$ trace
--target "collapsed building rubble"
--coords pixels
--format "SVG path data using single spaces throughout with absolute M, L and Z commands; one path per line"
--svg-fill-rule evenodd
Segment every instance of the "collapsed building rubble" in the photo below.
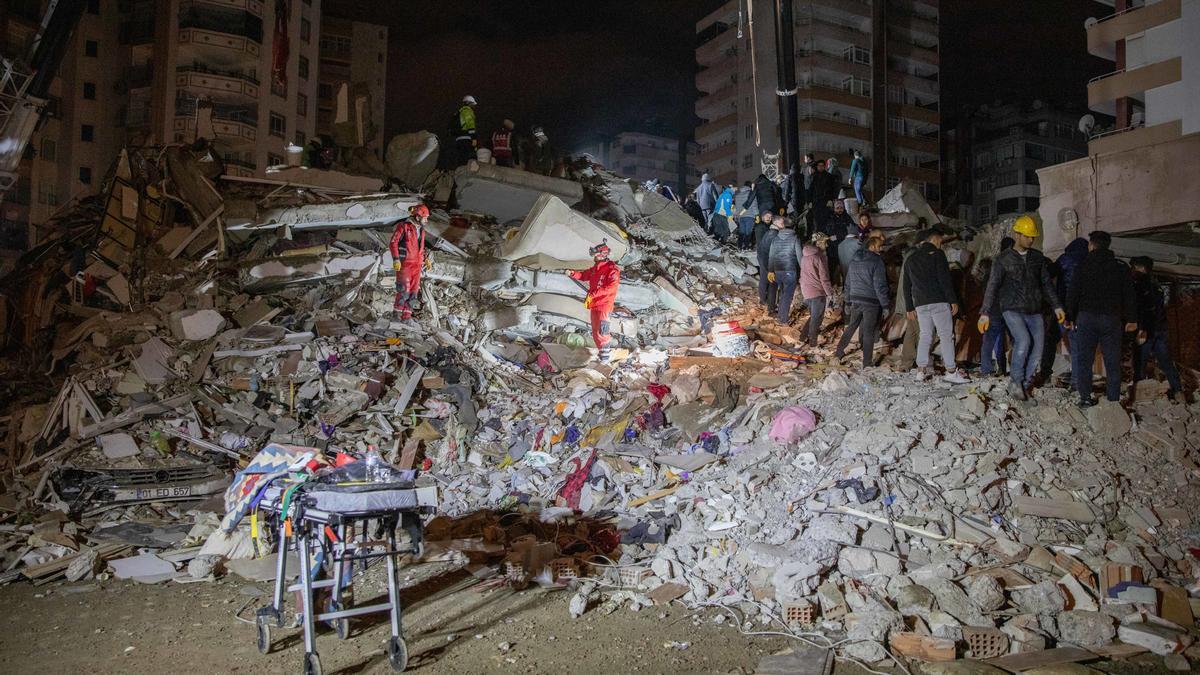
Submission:
M 377 450 L 400 469 L 421 468 L 418 484 L 441 515 L 428 525 L 429 557 L 447 552 L 493 563 L 500 581 L 572 585 L 571 616 L 605 605 L 640 607 L 673 602 L 730 613 L 739 629 L 801 634 L 820 654 L 862 661 L 986 659 L 1000 667 L 1014 656 L 1082 661 L 1141 652 L 1190 655 L 1200 603 L 1199 490 L 1200 410 L 1146 395 L 1132 416 L 1115 404 L 1080 412 L 1065 391 L 1046 387 L 1035 406 L 1014 405 L 988 380 L 966 388 L 924 383 L 879 368 L 853 373 L 839 365 L 804 361 L 753 306 L 753 258 L 714 244 L 676 204 L 604 170 L 576 165 L 568 181 L 473 162 L 452 175 L 453 207 L 435 211 L 429 229 L 450 244 L 433 254 L 418 321 L 393 321 L 388 229 L 421 198 L 413 193 L 350 193 L 345 180 L 320 177 L 208 182 L 185 156 L 169 152 L 164 168 L 131 153 L 113 183 L 106 215 L 30 257 L 20 278 L 5 281 L 9 344 L 41 371 L 54 366 L 56 391 L 10 391 L 0 546 L 4 581 L 46 582 L 108 574 L 148 581 L 209 577 L 264 555 L 245 521 L 229 532 L 219 530 L 222 491 L 261 449 L 275 443 L 323 452 Z M 623 345 L 610 365 L 594 361 L 583 290 L 564 272 L 588 266 L 587 248 L 606 239 L 623 271 L 613 329 Z M 407 185 L 438 185 L 426 139 L 417 136 L 389 146 L 389 161 L 405 168 Z M 729 332 L 754 342 L 744 358 L 722 358 L 719 342 Z M 924 216 L 896 194 L 896 228 Z

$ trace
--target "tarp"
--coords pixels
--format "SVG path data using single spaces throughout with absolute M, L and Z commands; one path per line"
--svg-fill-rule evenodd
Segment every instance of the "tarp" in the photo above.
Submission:
M 594 264 L 588 249 L 606 239 L 611 250 L 610 259 L 619 262 L 629 251 L 629 244 L 623 231 L 613 223 L 595 219 L 572 209 L 554 194 L 544 193 L 537 200 L 520 227 L 501 246 L 499 258 L 515 261 L 522 265 L 539 269 L 584 269 Z

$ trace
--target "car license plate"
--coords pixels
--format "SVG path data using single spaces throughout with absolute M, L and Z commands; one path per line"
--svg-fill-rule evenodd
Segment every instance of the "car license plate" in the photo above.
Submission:
M 180 498 L 191 496 L 194 486 L 166 487 L 160 487 L 154 486 L 139 488 L 120 489 L 116 490 L 116 501 L 137 501 Z

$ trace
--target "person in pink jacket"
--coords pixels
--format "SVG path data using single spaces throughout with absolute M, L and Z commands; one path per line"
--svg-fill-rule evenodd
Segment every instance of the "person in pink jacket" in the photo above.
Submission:
M 812 242 L 804 245 L 800 273 L 800 286 L 805 305 L 809 308 L 810 314 L 807 330 L 808 338 L 807 343 L 811 348 L 816 346 L 829 298 L 833 295 L 834 291 L 830 278 L 826 249 L 829 239 L 824 233 L 815 233 Z

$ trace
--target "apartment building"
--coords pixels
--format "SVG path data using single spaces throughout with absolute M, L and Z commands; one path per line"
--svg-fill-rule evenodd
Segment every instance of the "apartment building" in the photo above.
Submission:
M 1007 103 L 981 106 L 960 122 L 956 133 L 962 135 L 952 144 L 956 149 L 955 166 L 960 168 L 954 177 L 954 196 L 957 203 L 966 207 L 959 215 L 972 224 L 987 224 L 1003 218 L 1037 210 L 1040 202 L 1040 186 L 1037 175 L 1037 169 L 1085 156 L 1087 152 L 1087 138 L 1079 129 L 1078 121 L 1083 112 L 1058 109 L 1036 100 L 1028 104 Z
M 205 136 L 225 162 L 227 175 L 262 176 L 268 166 L 283 163 L 289 143 L 303 144 L 316 132 L 319 41 L 321 26 L 321 0 L 90 0 L 71 41 L 51 89 L 52 98 L 43 122 L 31 141 L 22 173 L 28 177 L 5 203 L 3 216 L 14 230 L 27 229 L 26 247 L 40 241 L 39 227 L 66 203 L 97 192 L 123 146 L 189 143 Z M 7 12 L 5 34 L 33 36 L 48 2 L 40 0 L 17 2 L 20 12 Z M 8 205 L 24 200 L 21 210 Z
M 384 126 L 388 32 L 385 26 L 333 17 L 326 14 L 322 20 L 319 54 L 317 113 L 316 134 L 338 140 L 340 145 L 353 145 L 359 142 L 381 158 L 385 149 L 383 130 Z M 344 84 L 348 86 L 346 118 L 338 121 L 346 126 L 335 126 L 338 94 Z M 362 116 L 358 115 L 355 103 L 365 93 L 367 98 Z M 347 133 L 347 138 L 338 138 L 343 133 Z
M 590 154 L 603 165 L 614 172 L 642 183 L 656 179 L 681 195 L 698 186 L 700 175 L 695 163 L 700 146 L 693 142 L 685 142 L 682 156 L 680 150 L 681 140 L 642 132 L 622 132 L 613 137 L 578 149 L 574 154 Z
M 853 148 L 862 151 L 873 167 L 870 190 L 876 197 L 903 179 L 918 187 L 933 202 L 940 196 L 939 21 L 938 0 L 793 0 L 794 37 L 799 103 L 799 148 L 820 158 L 835 157 L 847 169 Z M 722 182 L 741 182 L 760 174 L 763 157 L 780 152 L 779 105 L 773 3 L 765 0 L 732 0 L 697 23 L 697 87 L 701 93 L 695 110 L 702 123 L 695 136 L 702 149 L 696 167 Z
M 1097 123 L 1087 145 L 1087 157 L 1038 170 L 1041 185 L 1040 216 L 1046 224 L 1045 247 L 1054 253 L 1073 238 L 1098 229 L 1117 235 L 1113 248 L 1121 255 L 1152 255 L 1166 268 L 1182 274 L 1200 275 L 1200 195 L 1194 176 L 1200 174 L 1200 39 L 1200 0 L 1159 0 L 1134 3 L 1126 0 L 1096 3 L 1098 17 L 1085 24 L 1088 53 L 1113 61 L 1113 70 L 1086 83 L 1088 104 L 1092 111 L 1115 119 L 1111 129 Z

